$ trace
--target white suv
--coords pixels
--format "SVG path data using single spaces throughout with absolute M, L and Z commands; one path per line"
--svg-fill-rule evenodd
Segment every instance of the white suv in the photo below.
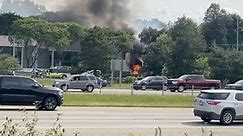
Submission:
M 196 98 L 195 100 L 194 111 L 193 111 L 195 116 L 199 116 L 202 120 L 206 122 L 210 122 L 212 120 L 220 120 L 220 123 L 224 125 L 228 125 L 232 124 L 233 120 L 243 120 L 243 91 L 231 90 L 226 90 L 221 89 L 217 90 L 202 90 Z

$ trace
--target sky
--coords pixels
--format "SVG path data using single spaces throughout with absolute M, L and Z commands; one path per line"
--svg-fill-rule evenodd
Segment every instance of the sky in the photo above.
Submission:
M 221 7 L 231 13 L 235 13 L 243 17 L 243 7 L 242 9 L 243 1 L 241 0 L 130 0 L 132 3 L 130 7 L 131 7 L 131 13 L 133 14 L 134 18 L 146 19 L 157 18 L 162 21 L 165 22 L 174 21 L 179 17 L 183 16 L 184 15 L 191 18 L 195 21 L 199 23 L 203 21 L 204 14 L 206 10 L 210 5 L 212 3 L 216 3 L 220 4 Z M 33 0 L 36 2 L 43 5 L 48 9 L 46 10 L 52 10 L 56 11 L 59 9 L 56 7 L 60 7 L 65 4 L 64 0 Z M 0 0 L 0 4 L 1 2 L 3 0 Z

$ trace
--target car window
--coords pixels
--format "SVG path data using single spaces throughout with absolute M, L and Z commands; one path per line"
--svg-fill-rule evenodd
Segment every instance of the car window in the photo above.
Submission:
M 88 77 L 84 76 L 80 76 L 80 80 L 83 81 L 89 80 L 88 79 Z
M 191 80 L 201 80 L 201 76 L 191 76 Z
M 31 79 L 27 78 L 22 78 L 22 86 L 25 87 L 30 87 L 34 85 L 37 85 L 37 83 Z
M 95 77 L 93 76 L 89 76 L 87 77 L 91 80 L 95 80 Z
M 159 77 L 155 77 L 154 80 L 159 81 L 163 79 Z
M 196 97 L 205 99 L 218 100 L 226 100 L 230 93 L 212 93 L 204 92 L 200 92 L 198 96 Z
M 74 76 L 72 80 L 75 81 L 79 81 L 80 79 L 80 77 L 78 76 Z
M 238 93 L 235 95 L 235 99 L 239 101 L 243 101 L 243 93 Z
M 3 88 L 16 87 L 20 87 L 20 79 L 16 77 L 3 77 L 2 80 L 1 85 Z

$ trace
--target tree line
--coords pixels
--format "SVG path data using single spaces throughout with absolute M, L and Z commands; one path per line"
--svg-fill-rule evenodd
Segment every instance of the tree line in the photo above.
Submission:
M 237 36 L 237 19 L 239 23 L 239 26 L 243 26 L 243 20 L 239 15 L 230 13 L 221 8 L 219 4 L 211 4 L 209 8 L 207 9 L 202 23 L 198 24 L 191 19 L 185 16 L 180 17 L 171 25 L 161 30 L 149 28 L 144 29 L 139 35 L 140 41 L 146 45 L 146 52 L 143 57 L 144 64 L 141 75 L 165 75 L 169 77 L 177 77 L 183 74 L 197 73 L 202 74 L 209 78 L 214 78 L 226 81 L 233 82 L 242 78 L 243 72 L 242 68 L 243 66 L 243 34 L 240 30 Z M 26 47 L 34 43 L 36 48 L 33 52 L 43 47 L 48 48 L 53 47 L 61 52 L 66 49 L 72 44 L 77 43 L 81 46 L 79 53 L 74 60 L 77 62 L 76 65 L 80 71 L 92 69 L 99 69 L 105 73 L 109 73 L 110 69 L 110 59 L 124 58 L 126 52 L 132 51 L 134 38 L 133 33 L 115 29 L 97 26 L 90 28 L 84 28 L 79 24 L 72 22 L 50 22 L 33 17 L 23 17 L 10 13 L 0 14 L 0 35 L 9 35 L 9 40 L 13 43 L 17 43 Z M 31 67 L 34 65 L 29 62 L 28 66 Z M 36 54 L 35 59 L 37 59 L 39 54 Z M 237 48 L 237 37 L 239 43 Z

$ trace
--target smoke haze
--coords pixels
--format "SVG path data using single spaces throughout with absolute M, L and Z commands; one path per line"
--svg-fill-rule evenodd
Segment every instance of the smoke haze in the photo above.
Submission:
M 134 21 L 133 16 L 131 11 L 131 7 L 135 7 L 134 3 L 131 2 L 131 0 L 62 0 L 61 3 L 60 3 L 55 6 L 56 12 L 48 12 L 44 13 L 42 17 L 48 20 L 53 21 L 74 21 L 86 26 L 95 26 L 93 25 L 105 26 L 124 30 L 128 29 L 129 31 L 128 24 L 131 24 L 131 20 Z

